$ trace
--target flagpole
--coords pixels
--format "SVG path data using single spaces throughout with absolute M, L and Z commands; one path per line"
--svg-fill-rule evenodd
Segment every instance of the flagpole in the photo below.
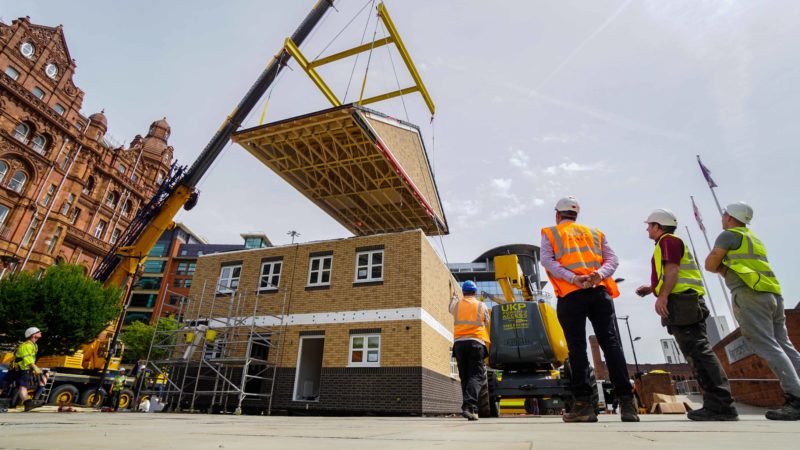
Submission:
M 723 211 L 716 195 L 716 193 L 713 188 L 718 186 L 716 184 L 710 176 L 710 171 L 703 165 L 699 155 L 696 155 L 699 164 L 702 172 L 708 184 L 719 213 L 721 217 L 723 215 Z
M 707 282 L 703 273 L 703 270 L 699 270 L 700 272 L 703 284 L 706 288 L 706 295 L 708 298 L 714 316 L 716 317 L 717 315 L 716 309 L 708 287 Z M 697 255 L 691 234 L 688 226 L 685 226 L 690 243 L 693 256 L 694 256 L 695 261 L 698 265 L 700 264 Z

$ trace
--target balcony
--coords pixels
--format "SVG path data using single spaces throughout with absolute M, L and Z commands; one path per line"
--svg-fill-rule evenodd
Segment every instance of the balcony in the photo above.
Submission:
M 99 255 L 103 255 L 109 252 L 112 248 L 110 244 L 103 241 L 86 232 L 80 230 L 75 227 L 68 227 L 67 230 L 66 240 L 86 248 L 91 252 Z

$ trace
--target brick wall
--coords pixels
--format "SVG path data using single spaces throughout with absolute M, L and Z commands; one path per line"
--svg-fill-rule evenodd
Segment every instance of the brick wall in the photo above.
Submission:
M 741 336 L 741 330 L 737 329 L 714 346 L 714 350 L 730 380 L 734 397 L 740 402 L 756 406 L 773 407 L 784 403 L 783 393 L 777 381 L 766 381 L 777 379 L 763 359 L 755 355 L 748 356 L 731 364 L 725 349 L 727 345 Z M 787 328 L 790 340 L 797 348 L 800 344 L 800 309 L 785 310 Z M 758 379 L 765 381 L 744 381 Z

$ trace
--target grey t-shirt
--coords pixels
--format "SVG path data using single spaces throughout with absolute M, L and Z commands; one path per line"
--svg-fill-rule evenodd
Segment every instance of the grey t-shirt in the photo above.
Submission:
M 724 230 L 717 238 L 713 247 L 729 251 L 737 249 L 741 246 L 743 237 L 741 234 L 735 232 Z M 726 284 L 731 291 L 743 287 L 748 287 L 735 271 L 728 270 L 724 276 Z

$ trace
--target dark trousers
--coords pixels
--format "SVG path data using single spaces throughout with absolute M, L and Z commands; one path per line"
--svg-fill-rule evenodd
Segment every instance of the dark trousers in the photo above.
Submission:
M 471 340 L 455 342 L 453 346 L 453 353 L 457 361 L 459 375 L 461 383 L 463 401 L 462 402 L 462 411 L 468 411 L 477 413 L 479 410 L 479 397 L 481 388 L 486 381 L 486 369 L 484 361 L 486 354 L 486 348 L 482 343 Z
M 121 396 L 121 392 L 123 391 L 113 391 L 111 400 L 112 402 L 112 406 L 114 411 L 117 411 L 119 407 Z
M 613 300 L 603 286 L 575 291 L 557 301 L 557 316 L 564 332 L 567 343 L 572 376 L 570 381 L 576 398 L 585 401 L 590 399 L 593 391 L 590 382 L 587 352 L 586 319 L 590 321 L 599 344 L 603 351 L 611 380 L 614 385 L 617 397 L 624 398 L 632 395 L 632 390 L 627 369 L 627 365 L 616 328 L 616 319 Z
M 673 335 L 677 344 L 693 371 L 703 391 L 703 398 L 704 408 L 716 412 L 727 412 L 732 406 L 733 400 L 728 379 L 722 368 L 719 360 L 713 352 L 707 337 L 705 321 L 693 325 L 685 326 L 678 326 L 672 325 L 668 326 L 668 332 Z

